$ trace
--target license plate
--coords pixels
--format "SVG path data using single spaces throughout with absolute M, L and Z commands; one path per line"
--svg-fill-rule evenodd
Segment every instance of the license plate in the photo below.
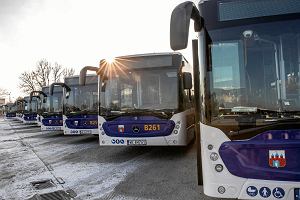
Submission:
M 60 130 L 62 128 L 58 127 L 46 127 L 46 130 Z
M 80 134 L 92 134 L 92 131 L 90 130 L 80 130 Z
M 127 140 L 127 145 L 147 145 L 147 141 L 145 140 Z
M 300 200 L 300 188 L 295 188 L 294 191 L 294 200 Z

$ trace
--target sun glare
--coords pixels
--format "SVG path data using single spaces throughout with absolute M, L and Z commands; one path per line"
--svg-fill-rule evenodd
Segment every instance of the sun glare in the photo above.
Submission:
M 115 58 L 113 57 L 108 57 L 104 60 L 109 64 L 111 64 L 115 62 Z
M 129 66 L 126 66 L 130 60 L 118 58 L 107 58 L 100 61 L 100 67 L 99 74 L 100 74 L 104 77 L 111 78 L 120 76 L 124 77 L 128 77 L 127 71 L 128 67 Z

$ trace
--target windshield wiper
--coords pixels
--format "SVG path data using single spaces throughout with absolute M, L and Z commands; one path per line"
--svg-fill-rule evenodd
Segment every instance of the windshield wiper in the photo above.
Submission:
M 154 114 L 153 113 L 165 115 L 167 116 L 173 114 L 175 111 L 172 109 L 152 109 L 144 108 L 146 109 L 138 108 L 133 108 L 135 109 L 131 109 L 125 110 L 125 112 L 140 113 L 150 113 Z
M 256 127 L 239 130 L 235 131 L 231 131 L 228 133 L 231 138 L 234 139 L 235 137 L 239 139 L 248 139 L 255 136 L 259 133 L 260 133 L 274 129 L 279 130 L 295 129 L 299 129 L 300 127 L 300 119 L 298 118 L 282 118 L 278 119 L 275 119 L 271 121 L 264 121 L 268 123 L 262 123 L 261 125 L 257 125 Z
M 126 116 L 131 115 L 129 116 L 136 115 L 151 115 L 166 118 L 170 117 L 173 112 L 174 114 L 174 110 L 168 109 L 146 109 L 132 108 L 117 110 L 111 110 L 104 108 L 103 107 L 103 112 L 102 110 L 101 114 L 107 117 Z
M 98 114 L 98 112 L 94 110 L 95 111 L 89 110 L 91 111 L 87 110 L 84 110 L 80 111 L 72 111 L 66 114 L 71 116 L 78 115 L 83 115 L 94 114 Z
M 289 117 L 293 116 L 294 117 L 299 117 L 300 119 L 300 111 L 292 111 L 284 110 L 284 111 L 268 109 L 265 108 L 251 107 L 237 106 L 239 107 L 227 108 L 219 108 L 219 110 L 223 117 L 224 116 L 230 115 L 243 116 L 256 116 L 254 115 L 260 116 L 264 116 L 267 118 L 274 118 L 272 117 L 279 118 L 284 118 L 288 116 Z
M 245 108 L 240 109 L 233 108 L 235 109 L 228 108 L 230 109 L 226 109 L 220 110 L 220 111 L 219 115 L 215 117 L 212 121 L 212 123 L 220 124 L 227 123 L 237 123 L 238 129 L 247 129 L 251 127 L 253 128 L 272 124 L 281 123 L 285 123 L 290 122 L 288 123 L 296 122 L 300 121 L 300 111 L 283 111 L 266 109 L 260 108 L 251 109 Z
M 236 107 L 230 108 L 231 112 L 238 113 L 263 113 L 261 112 L 268 113 L 279 113 L 284 114 L 289 113 L 293 114 L 298 113 L 300 114 L 300 111 L 296 110 L 272 110 L 267 108 L 251 107 L 242 106 L 238 106 Z M 228 110 L 230 109 L 224 108 L 224 110 Z

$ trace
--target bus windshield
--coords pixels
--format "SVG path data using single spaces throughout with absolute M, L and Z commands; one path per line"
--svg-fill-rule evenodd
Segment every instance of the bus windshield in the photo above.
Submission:
M 43 112 L 57 113 L 62 112 L 62 92 L 54 92 L 52 96 L 50 96 L 50 95 L 46 97 L 46 103 L 44 103 L 42 104 L 42 108 Z
M 168 110 L 175 111 L 178 107 L 178 81 L 177 74 L 178 68 L 172 67 L 156 67 L 155 69 L 151 68 L 137 69 L 132 70 L 128 69 L 124 70 L 118 74 L 111 76 L 108 81 L 102 83 L 102 91 L 100 95 L 101 102 L 101 108 L 106 111 L 128 111 L 133 110 L 137 111 L 156 110 Z
M 29 97 L 24 97 L 24 105 L 23 103 L 24 107 L 24 112 L 29 112 L 30 109 L 29 104 Z
M 48 96 L 45 97 L 44 98 L 42 94 L 41 102 L 42 102 L 41 108 L 42 112 L 58 113 L 62 113 L 62 103 L 63 89 L 59 86 L 54 86 L 54 91 L 52 96 L 50 95 L 49 94 L 49 87 L 45 87 L 41 90 Z
M 31 103 L 30 102 L 30 98 L 28 97 L 24 97 L 24 99 L 26 102 L 25 101 L 25 106 L 24 108 L 25 112 L 37 112 L 38 106 L 38 102 L 40 100 L 35 97 L 33 97 Z
M 93 114 L 97 114 L 98 102 L 98 86 L 95 82 L 95 84 L 92 84 L 84 86 L 77 86 L 79 85 L 74 86 L 70 85 L 71 90 L 70 94 L 68 98 L 65 98 L 65 114 L 78 114 L 82 113 Z
M 16 105 L 14 104 L 8 104 L 4 107 L 6 113 L 7 112 L 15 112 L 16 110 Z
M 39 106 L 39 102 L 40 100 L 36 98 L 33 98 L 31 102 L 31 107 L 30 111 L 33 112 L 37 112 Z
M 273 112 L 291 112 L 300 111 L 300 70 L 300 25 L 299 27 L 300 19 L 289 20 L 238 26 L 227 28 L 208 30 L 208 34 L 211 40 L 209 47 L 210 55 L 210 61 L 208 73 L 210 80 L 210 92 L 211 120 L 218 119 L 224 115 L 224 112 L 231 115 L 244 112 L 249 113 L 259 110 L 269 110 Z

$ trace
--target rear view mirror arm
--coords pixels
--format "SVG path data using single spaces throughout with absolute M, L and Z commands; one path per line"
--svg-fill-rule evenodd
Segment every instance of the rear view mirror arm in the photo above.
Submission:
M 67 92 L 70 92 L 71 90 L 71 88 L 67 85 L 64 83 L 52 83 L 49 88 L 49 92 L 50 96 L 52 96 L 54 91 L 54 86 L 60 86 L 66 89 Z
M 190 20 L 194 20 L 194 28 L 195 32 L 199 32 L 202 30 L 203 24 L 203 20 L 199 13 L 199 12 L 196 6 L 193 2 L 189 1 L 187 1 L 176 6 L 172 13 L 171 17 L 170 30 L 170 44 L 172 49 L 175 50 L 179 50 L 187 48 L 189 32 Z
M 79 85 L 84 86 L 86 83 L 86 79 L 87 71 L 95 71 L 97 73 L 99 69 L 98 67 L 89 66 L 85 66 L 85 67 L 81 69 L 79 79 Z

